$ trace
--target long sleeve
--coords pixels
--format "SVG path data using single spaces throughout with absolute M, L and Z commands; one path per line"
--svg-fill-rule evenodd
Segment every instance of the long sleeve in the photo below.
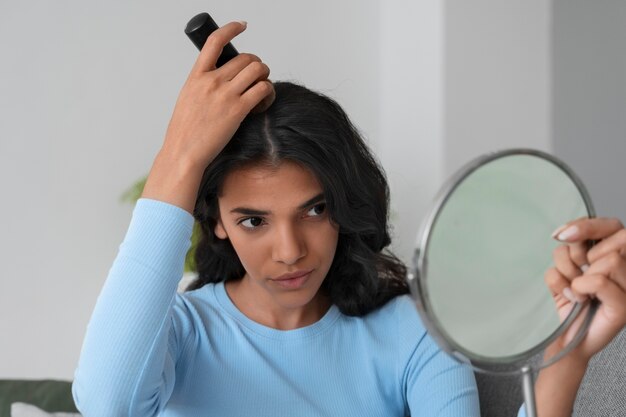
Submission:
M 416 311 L 413 301 L 404 296 L 397 304 L 398 311 L 396 315 L 400 318 L 399 332 L 398 336 L 399 344 L 399 370 L 408 411 L 412 417 L 480 417 L 478 392 L 473 371 L 469 365 L 459 363 L 439 347 L 427 331 Z
M 406 375 L 408 390 L 409 407 L 412 416 L 419 417 L 435 416 L 440 417 L 480 417 L 477 389 L 473 373 L 469 366 L 461 364 L 455 361 L 444 352 L 425 334 L 418 349 L 415 353 Z
M 87 329 L 72 389 L 75 402 L 83 414 L 90 417 L 139 416 L 152 416 L 158 414 L 169 397 L 174 385 L 174 370 L 176 350 L 180 348 L 182 342 L 173 330 L 172 313 L 178 283 L 182 275 L 185 255 L 189 248 L 193 222 L 193 217 L 183 209 L 163 202 L 141 198 L 137 203 L 126 235 L 100 294 Z

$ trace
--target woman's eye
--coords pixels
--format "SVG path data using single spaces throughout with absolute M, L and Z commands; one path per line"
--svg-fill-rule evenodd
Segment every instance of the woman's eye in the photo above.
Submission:
M 321 203 L 312 207 L 307 213 L 308 216 L 312 216 L 316 217 L 321 215 L 325 212 L 326 208 L 326 203 Z
M 238 222 L 246 228 L 253 229 L 257 227 L 262 225 L 263 221 L 260 217 L 250 217 Z

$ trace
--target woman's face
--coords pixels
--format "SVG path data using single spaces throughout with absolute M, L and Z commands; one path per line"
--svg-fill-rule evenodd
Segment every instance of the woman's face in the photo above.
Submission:
M 298 309 L 306 306 L 318 295 L 318 291 L 332 264 L 338 241 L 338 227 L 330 221 L 321 185 L 309 170 L 293 162 L 284 161 L 277 168 L 264 165 L 255 165 L 235 170 L 226 176 L 218 201 L 220 217 L 214 232 L 219 239 L 229 239 L 237 254 L 246 272 L 242 281 L 246 281 L 246 287 L 255 293 L 253 299 L 261 304 L 269 304 L 269 308 L 288 309 Z

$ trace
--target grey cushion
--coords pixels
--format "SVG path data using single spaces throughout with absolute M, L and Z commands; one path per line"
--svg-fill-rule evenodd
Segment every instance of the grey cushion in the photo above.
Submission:
M 626 417 L 626 329 L 624 329 L 607 347 L 592 358 L 577 395 L 574 407 L 573 417 Z M 481 417 L 515 417 L 523 401 L 520 377 L 513 377 L 476 373 L 476 377 L 481 405 Z
M 81 415 L 77 413 L 73 413 L 59 412 L 50 413 L 39 408 L 31 404 L 23 403 L 19 402 L 15 402 L 11 404 L 11 417 L 81 417 Z
M 624 329 L 607 347 L 592 358 L 578 393 L 574 408 L 573 417 L 621 417 L 626 416 L 626 329 Z
M 521 376 L 510 376 L 475 373 L 479 394 L 481 417 L 516 417 L 523 400 Z

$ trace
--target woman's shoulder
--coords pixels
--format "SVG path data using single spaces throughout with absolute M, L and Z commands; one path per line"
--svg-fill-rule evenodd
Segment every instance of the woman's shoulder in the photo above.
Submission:
M 365 315 L 355 319 L 372 332 L 389 338 L 392 343 L 400 343 L 405 349 L 412 349 L 423 339 L 426 333 L 426 329 L 418 313 L 415 303 L 410 296 L 405 294 L 394 297 L 378 308 Z
M 414 301 L 408 294 L 405 294 L 394 297 L 381 306 L 364 316 L 364 319 L 369 320 L 397 321 L 402 326 L 418 327 L 423 328 L 423 326 Z
M 358 350 L 362 347 L 367 351 L 368 360 L 384 362 L 396 372 L 403 374 L 415 358 L 415 352 L 428 351 L 432 349 L 437 349 L 427 331 L 420 317 L 414 302 L 409 295 L 400 295 L 391 299 L 385 304 L 363 316 L 357 317 L 343 316 L 341 321 L 345 327 L 338 329 L 340 333 L 349 335 L 350 342 L 353 349 Z
M 189 291 L 177 292 L 174 298 L 172 308 L 172 317 L 174 324 L 183 327 L 189 327 L 201 321 L 206 321 L 207 317 L 214 317 L 216 314 L 210 314 L 219 309 L 219 303 L 215 294 L 215 288 L 217 284 L 209 283 L 198 289 Z
M 222 283 L 208 283 L 197 289 L 179 292 L 177 292 L 174 301 L 174 309 L 180 312 L 186 312 L 187 314 L 192 310 L 202 310 L 207 308 L 211 308 L 211 306 L 218 307 L 219 303 L 216 294 L 216 289 Z

